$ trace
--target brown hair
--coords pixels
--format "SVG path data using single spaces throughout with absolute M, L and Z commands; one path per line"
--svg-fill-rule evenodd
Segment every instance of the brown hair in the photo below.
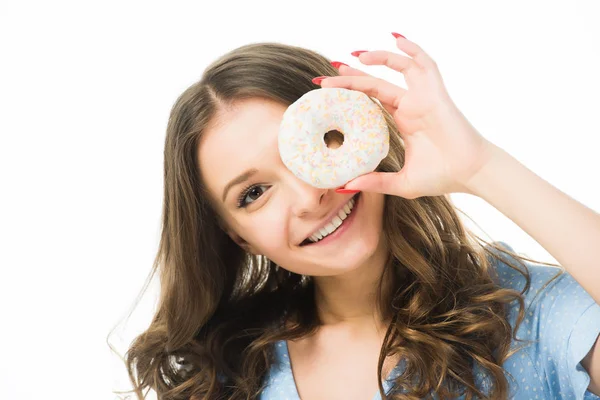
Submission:
M 151 273 L 159 272 L 160 294 L 157 310 L 148 329 L 135 338 L 126 355 L 126 366 L 136 394 L 142 400 L 144 388 L 155 390 L 159 399 L 256 399 L 263 387 L 268 370 L 274 360 L 275 341 L 299 338 L 314 332 L 320 325 L 315 308 L 313 278 L 288 271 L 262 256 L 252 256 L 235 244 L 222 229 L 200 176 L 197 148 L 200 138 L 219 110 L 245 98 L 266 98 L 288 106 L 308 91 L 318 88 L 310 80 L 318 75 L 338 75 L 327 58 L 313 51 L 293 46 L 275 43 L 256 43 L 237 48 L 212 63 L 199 81 L 190 87 L 177 99 L 170 114 L 164 151 L 164 197 L 160 245 Z M 385 196 L 384 229 L 390 252 L 379 286 L 378 303 L 389 323 L 379 360 L 378 374 L 382 399 L 421 399 L 434 391 L 441 400 L 466 394 L 466 398 L 507 398 L 509 386 L 501 365 L 509 355 L 509 347 L 524 316 L 522 294 L 529 288 L 530 278 L 527 269 L 508 264 L 527 277 L 523 292 L 499 287 L 492 278 L 494 271 L 486 254 L 499 259 L 494 250 L 502 251 L 517 260 L 522 257 L 484 241 L 464 227 L 448 196 L 424 197 L 410 200 L 394 196 Z M 378 167 L 378 171 L 398 171 L 404 163 L 404 148 L 393 118 L 384 110 L 391 134 L 389 154 Z M 396 392 L 386 397 L 381 386 L 383 362 L 392 353 L 406 358 L 406 369 L 395 381 Z M 485 395 L 475 385 L 473 367 L 476 362 L 490 377 L 491 391 Z M 507 320 L 507 306 L 516 299 L 520 307 L 514 332 Z M 281 321 L 296 321 L 285 328 Z M 491 247 L 479 246 L 475 238 Z

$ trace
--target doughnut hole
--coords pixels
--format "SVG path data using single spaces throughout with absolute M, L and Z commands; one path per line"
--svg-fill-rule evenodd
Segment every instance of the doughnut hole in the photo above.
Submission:
M 323 138 L 325 143 L 328 148 L 335 149 L 341 147 L 344 141 L 344 134 L 341 132 L 337 130 L 332 130 L 325 133 L 324 138 Z

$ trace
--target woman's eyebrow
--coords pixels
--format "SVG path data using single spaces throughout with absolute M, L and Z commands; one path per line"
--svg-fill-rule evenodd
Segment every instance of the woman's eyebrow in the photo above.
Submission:
M 224 203 L 227 196 L 228 191 L 234 186 L 239 184 L 247 180 L 253 175 L 258 172 L 258 170 L 253 168 L 244 172 L 240 175 L 232 180 L 225 186 L 222 197 L 222 200 Z

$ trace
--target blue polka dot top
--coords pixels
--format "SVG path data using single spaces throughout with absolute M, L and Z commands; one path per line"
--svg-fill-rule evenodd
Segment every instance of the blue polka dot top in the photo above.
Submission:
M 589 375 L 580 363 L 593 346 L 600 332 L 600 307 L 572 276 L 566 272 L 545 287 L 541 288 L 560 270 L 555 267 L 526 263 L 531 279 L 530 289 L 524 294 L 525 316 L 517 332 L 517 338 L 537 341 L 530 344 L 512 341 L 511 349 L 522 347 L 507 359 L 503 365 L 510 388 L 510 399 L 522 400 L 529 399 L 569 399 L 600 400 L 600 397 L 587 390 L 590 380 Z M 275 360 L 266 377 L 266 386 L 259 398 L 263 400 L 300 400 L 293 375 L 286 340 L 275 343 Z M 501 261 L 489 258 L 497 272 L 500 286 L 521 291 L 525 285 L 525 277 Z M 402 359 L 382 383 L 386 393 L 390 394 L 393 379 L 402 372 L 404 365 Z M 475 382 L 484 393 L 488 393 L 489 385 L 485 375 L 475 363 Z M 507 317 L 514 328 L 519 309 L 519 302 L 513 301 Z M 382 400 L 377 391 L 371 400 Z M 497 242 L 507 249 L 513 251 L 511 247 L 502 242 Z M 496 252 L 502 257 L 509 256 Z

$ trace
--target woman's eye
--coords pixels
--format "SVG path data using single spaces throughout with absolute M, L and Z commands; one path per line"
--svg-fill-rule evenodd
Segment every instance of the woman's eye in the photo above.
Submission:
M 250 187 L 242 192 L 238 200 L 238 207 L 242 208 L 246 206 L 259 198 L 266 190 L 266 185 L 256 185 Z

